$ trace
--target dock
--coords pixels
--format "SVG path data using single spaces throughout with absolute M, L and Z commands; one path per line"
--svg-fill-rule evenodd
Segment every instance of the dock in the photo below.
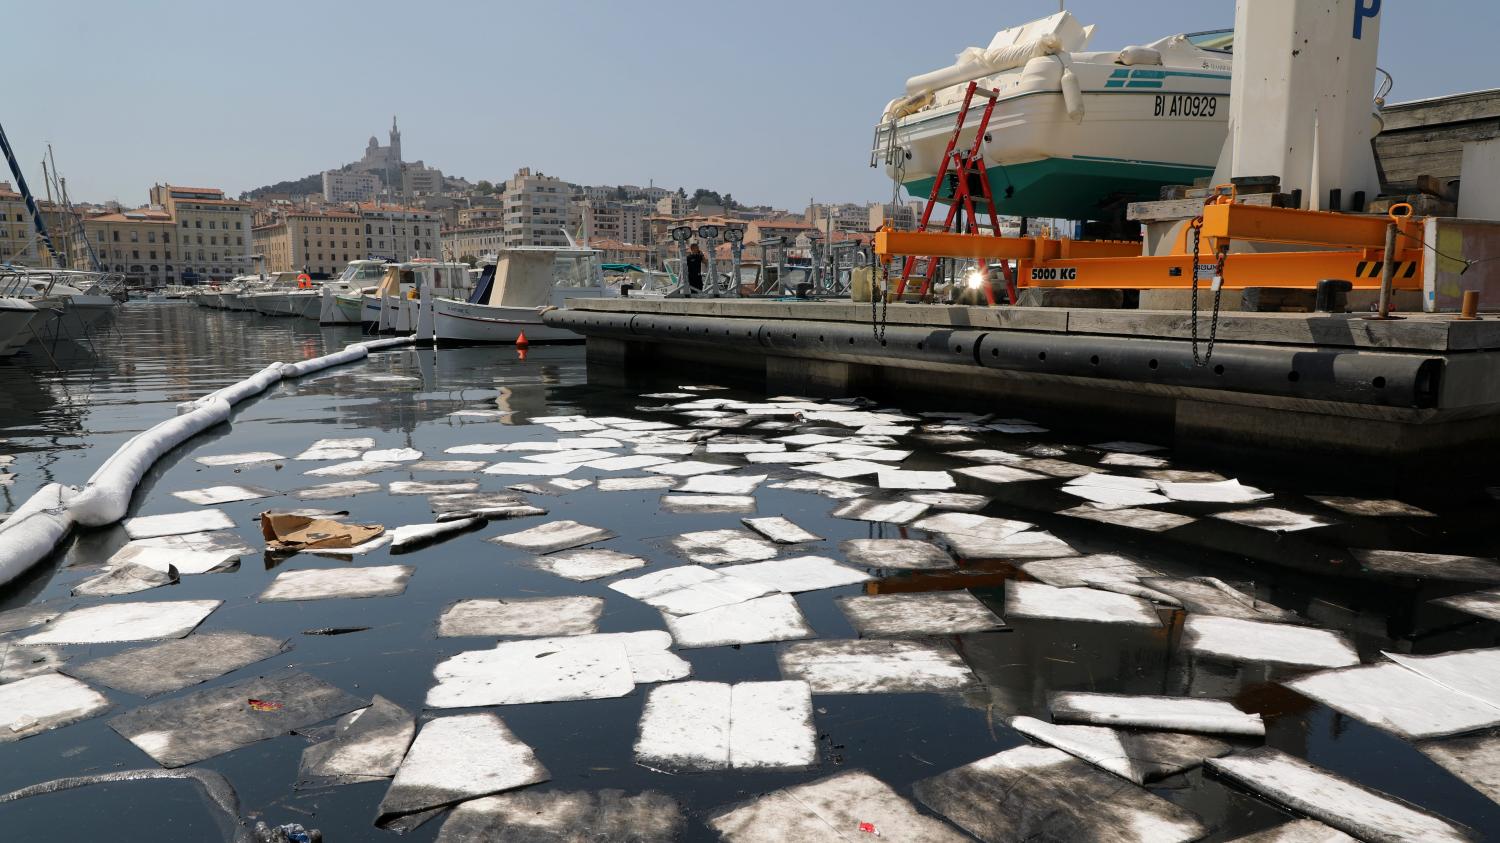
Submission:
M 883 315 L 869 304 L 840 301 L 650 298 L 570 300 L 567 308 L 548 312 L 545 322 L 585 335 L 590 369 L 655 369 L 664 364 L 692 366 L 692 371 L 731 369 L 763 381 L 768 391 L 829 396 L 917 394 L 976 404 L 1003 415 L 1007 406 L 1071 426 L 1125 430 L 1201 455 L 1325 463 L 1372 457 L 1386 470 L 1440 460 L 1472 464 L 1495 457 L 1494 425 L 1500 410 L 1500 319 L 1459 320 L 1452 314 L 1410 314 L 1383 322 L 1358 313 L 1222 313 L 1211 358 L 1195 365 L 1192 318 L 1187 312 L 1073 307 L 970 307 L 893 303 Z M 1206 310 L 1199 315 L 1197 354 L 1207 358 L 1210 321 Z

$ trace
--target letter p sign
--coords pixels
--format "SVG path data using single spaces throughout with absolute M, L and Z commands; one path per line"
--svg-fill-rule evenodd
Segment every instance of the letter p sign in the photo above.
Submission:
M 1353 30 L 1353 38 L 1357 40 L 1362 38 L 1363 21 L 1367 18 L 1375 18 L 1380 12 L 1382 0 L 1355 0 L 1354 7 Z

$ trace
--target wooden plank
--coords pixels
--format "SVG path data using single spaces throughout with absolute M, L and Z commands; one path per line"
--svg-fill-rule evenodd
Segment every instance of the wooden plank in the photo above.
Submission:
M 1500 117 L 1500 89 L 1496 89 L 1412 102 L 1389 104 L 1382 111 L 1382 117 L 1388 130 L 1440 123 L 1458 122 Z

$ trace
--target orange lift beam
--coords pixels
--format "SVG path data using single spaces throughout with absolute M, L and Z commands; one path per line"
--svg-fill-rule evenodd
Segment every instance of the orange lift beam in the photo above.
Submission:
M 1187 288 L 1193 286 L 1195 271 L 1200 277 L 1219 271 L 1218 258 L 1235 241 L 1322 247 L 1307 251 L 1261 252 L 1229 252 L 1223 255 L 1222 286 L 1227 289 L 1254 287 L 1314 288 L 1322 279 L 1348 280 L 1355 289 L 1380 289 L 1387 233 L 1394 226 L 1397 232 L 1392 288 L 1402 291 L 1422 288 L 1422 219 L 1411 215 L 1409 206 L 1397 206 L 1385 217 L 1249 205 L 1233 201 L 1233 193 L 1212 198 L 1202 211 L 1197 260 L 1189 259 L 1191 226 L 1184 226 L 1171 255 L 1141 256 L 1139 243 L 1131 241 L 1081 241 L 1038 237 L 1020 238 L 934 232 L 877 231 L 874 251 L 884 263 L 898 255 L 1016 261 L 1019 286 L 1122 289 Z

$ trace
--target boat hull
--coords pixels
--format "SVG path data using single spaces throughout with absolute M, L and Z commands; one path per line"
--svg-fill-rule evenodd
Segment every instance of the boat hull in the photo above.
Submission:
M 33 335 L 29 328 L 34 320 L 41 318 L 41 311 L 31 304 L 15 299 L 0 299 L 0 358 L 14 355 Z
M 436 299 L 433 303 L 434 326 L 439 344 L 514 344 L 523 330 L 529 343 L 548 342 L 581 342 L 585 338 L 569 330 L 549 327 L 543 324 L 541 314 L 546 308 L 501 307 L 471 304 L 448 299 Z
M 1126 197 L 1143 200 L 1159 198 L 1161 188 L 1167 185 L 1192 184 L 1196 179 L 1212 175 L 1213 167 L 1153 161 L 1101 160 L 1074 158 L 1045 158 L 1032 162 L 987 168 L 987 176 L 997 196 L 997 211 L 1002 214 L 1027 217 L 1083 220 L 1100 218 L 1106 206 Z M 903 182 L 912 197 L 929 197 L 934 179 L 930 177 Z

